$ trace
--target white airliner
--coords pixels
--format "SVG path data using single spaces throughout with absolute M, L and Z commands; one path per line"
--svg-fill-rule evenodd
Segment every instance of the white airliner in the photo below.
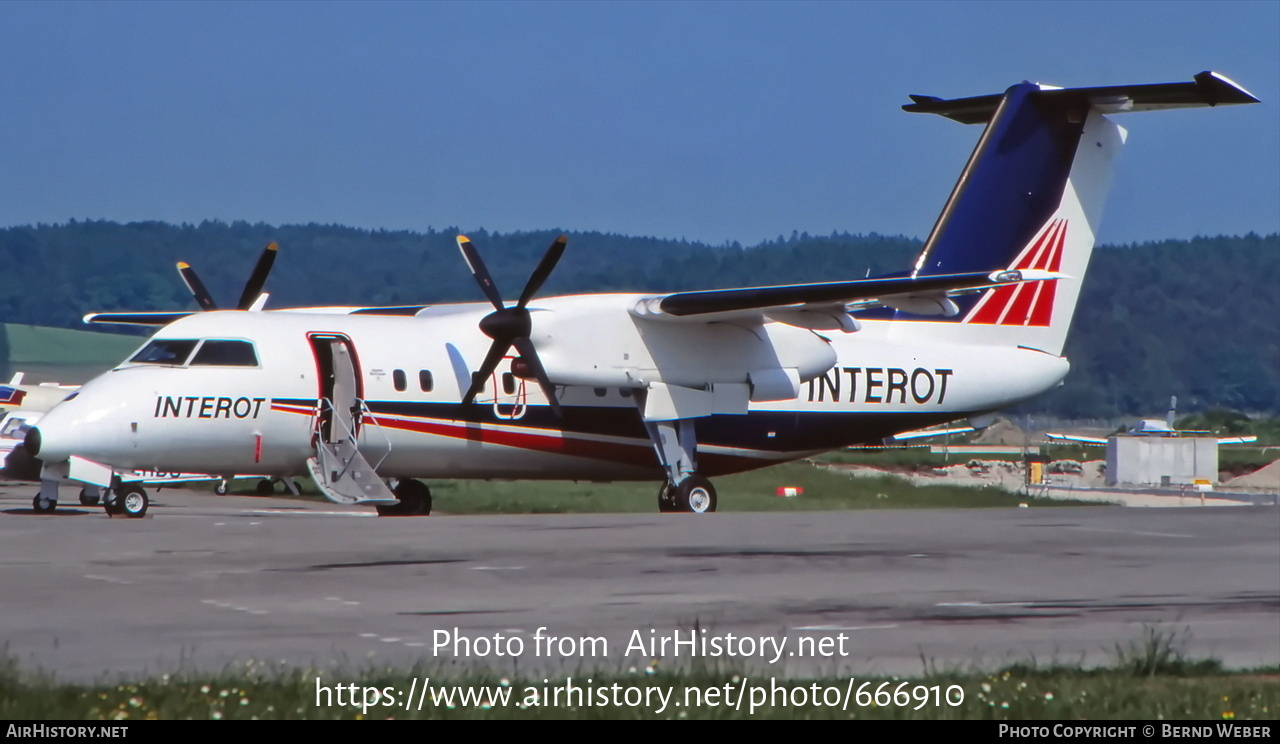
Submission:
M 188 266 L 179 265 L 203 312 L 92 315 L 86 321 L 167 324 L 121 366 L 93 380 L 42 418 L 23 445 L 42 462 L 39 507 L 53 508 L 59 483 L 77 481 L 108 487 L 107 513 L 145 514 L 147 494 L 117 477 L 125 469 L 291 478 L 307 472 L 335 502 L 371 504 L 384 516 L 428 513 L 430 492 L 417 478 L 625 480 L 665 480 L 657 499 L 661 511 L 714 512 L 718 498 L 708 476 L 748 470 L 958 420 L 977 421 L 1059 385 L 1070 365 L 1061 354 L 1099 224 L 1112 164 L 1127 134 L 1105 114 L 1257 102 L 1246 90 L 1214 72 L 1184 83 L 1062 89 L 1022 82 L 1001 94 L 949 100 L 917 96 L 904 109 L 987 126 L 913 267 L 903 274 L 854 281 L 665 294 L 603 294 L 534 298 L 565 247 L 564 237 L 553 243 L 513 306 L 504 301 L 472 243 L 460 236 L 458 245 L 489 303 L 383 308 L 318 308 L 263 312 L 261 290 L 275 246 L 266 251 L 235 311 L 220 311 Z

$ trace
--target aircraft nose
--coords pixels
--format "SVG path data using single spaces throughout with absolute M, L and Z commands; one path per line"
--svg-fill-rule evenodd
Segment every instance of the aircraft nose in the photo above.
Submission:
M 63 461 L 72 455 L 87 455 L 86 446 L 92 443 L 92 438 L 86 441 L 86 431 L 95 428 L 91 425 L 87 425 L 75 416 L 70 415 L 56 407 L 41 418 L 37 425 L 28 430 L 24 437 L 22 446 L 30 456 L 37 457 L 45 463 L 54 463 Z

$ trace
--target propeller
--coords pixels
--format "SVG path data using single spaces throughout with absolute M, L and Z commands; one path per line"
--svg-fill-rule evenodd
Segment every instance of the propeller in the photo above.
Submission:
M 520 363 L 512 366 L 521 366 L 537 380 L 553 411 L 559 416 L 562 409 L 556 397 L 554 388 L 530 338 L 532 323 L 527 304 L 546 281 L 566 248 L 567 238 L 562 235 L 551 244 L 526 284 L 515 306 L 507 307 L 492 278 L 471 241 L 465 236 L 459 235 L 457 242 L 465 261 L 486 297 L 496 309 L 481 320 L 479 326 L 482 332 L 494 341 L 462 400 L 463 405 L 470 404 L 513 345 L 521 356 Z
M 259 297 L 277 254 L 279 244 L 272 242 L 265 247 L 246 284 L 236 308 L 240 310 L 248 310 Z M 213 311 L 219 308 L 201 281 L 193 268 L 185 262 L 178 262 L 177 267 L 182 278 L 202 311 Z

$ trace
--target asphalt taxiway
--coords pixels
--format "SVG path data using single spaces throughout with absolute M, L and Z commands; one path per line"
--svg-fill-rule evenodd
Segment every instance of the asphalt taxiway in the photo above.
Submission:
M 1033 661 L 1103 663 L 1150 628 L 1175 639 L 1182 652 L 1241 668 L 1280 663 L 1280 507 L 1262 506 L 1158 510 L 1105 507 L 669 515 L 436 516 L 424 518 L 373 518 L 370 510 L 275 498 L 232 497 L 182 490 L 160 491 L 145 519 L 110 518 L 100 509 L 64 503 L 53 516 L 31 510 L 32 485 L 0 485 L 0 639 L 19 666 L 69 679 L 133 677 L 185 670 L 218 671 L 238 662 L 351 670 L 424 663 L 428 669 L 480 663 L 499 670 L 555 674 L 650 665 L 655 655 L 626 649 L 635 638 L 681 637 L 787 639 L 783 654 L 702 659 L 725 667 L 737 664 L 781 676 L 819 672 L 920 674 L 926 664 L 943 670 Z M 539 635 L 573 640 L 535 653 Z M 664 654 L 659 665 L 696 661 L 687 653 Z M 512 650 L 517 637 L 524 651 L 517 659 L 495 652 Z

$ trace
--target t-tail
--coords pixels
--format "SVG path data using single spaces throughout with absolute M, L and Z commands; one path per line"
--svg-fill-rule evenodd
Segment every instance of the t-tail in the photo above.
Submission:
M 1059 355 L 1063 348 L 1096 237 L 1110 181 L 1112 164 L 1124 142 L 1127 131 L 1107 118 L 1106 114 L 1258 102 L 1250 93 L 1221 75 L 1206 71 L 1195 76 L 1193 82 L 1063 89 L 1022 82 L 1001 94 L 952 100 L 914 95 L 904 111 L 938 114 L 966 124 L 987 123 L 985 129 L 912 270 L 914 276 L 1011 269 L 1041 269 L 1066 275 L 1059 279 L 998 288 L 957 300 L 958 313 L 947 324 L 929 324 L 951 339 L 974 343 L 1015 344 Z

